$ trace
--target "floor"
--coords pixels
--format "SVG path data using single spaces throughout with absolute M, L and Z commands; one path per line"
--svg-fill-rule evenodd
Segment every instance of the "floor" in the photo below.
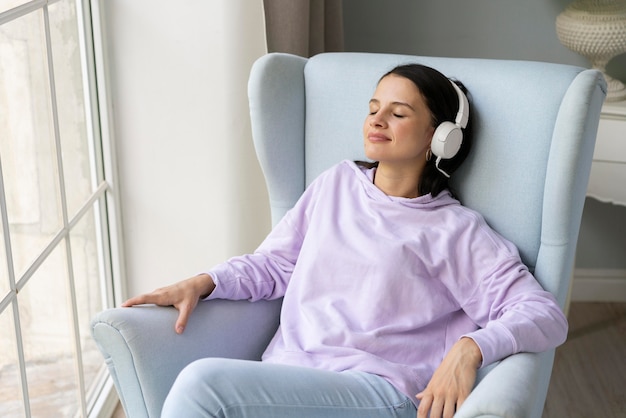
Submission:
M 544 412 L 542 418 L 626 418 L 626 303 L 605 303 L 573 302 L 570 307 L 569 315 L 570 329 L 567 342 L 557 349 L 552 377 Z M 125 418 L 123 409 L 119 406 L 112 418 Z
M 554 367 L 543 418 L 626 418 L 626 303 L 590 303 L 576 302 L 571 304 L 569 315 L 570 331 L 566 343 L 557 349 Z

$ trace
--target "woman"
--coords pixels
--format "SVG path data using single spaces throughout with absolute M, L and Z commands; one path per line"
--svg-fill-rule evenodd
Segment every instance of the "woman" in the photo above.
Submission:
M 422 65 L 403 65 L 384 75 L 377 84 L 363 128 L 365 155 L 375 163 L 341 162 L 318 177 L 253 254 L 233 258 L 205 273 L 151 293 L 129 299 L 123 306 L 147 303 L 175 306 L 180 312 L 174 329 L 181 334 L 198 300 L 219 298 L 260 300 L 283 297 L 280 327 L 259 362 L 207 358 L 193 363 L 180 373 L 165 402 L 162 416 L 352 417 L 451 417 L 473 389 L 477 369 L 519 351 L 543 351 L 564 342 L 568 324 L 552 295 L 542 289 L 520 260 L 516 247 L 489 228 L 482 217 L 458 202 L 448 190 L 448 179 L 467 156 L 471 143 L 471 124 L 468 120 L 469 106 L 465 94 L 441 73 Z

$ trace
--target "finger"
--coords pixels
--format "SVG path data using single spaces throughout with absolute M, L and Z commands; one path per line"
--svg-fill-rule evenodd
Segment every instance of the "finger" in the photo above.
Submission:
M 444 402 L 445 401 L 440 398 L 435 398 L 432 403 L 432 405 L 430 411 L 430 418 L 440 418 L 443 416 Z
M 459 395 L 459 399 L 457 401 L 456 406 L 456 410 L 458 411 L 469 395 L 469 394 L 467 395 Z
M 423 392 L 421 392 L 416 396 L 420 401 L 418 408 L 417 418 L 427 418 L 430 409 L 432 404 L 433 399 L 432 395 L 429 395 Z
M 130 307 L 136 305 L 152 303 L 154 303 L 151 299 L 149 294 L 143 294 L 145 295 L 141 295 L 130 298 L 124 302 L 123 302 L 121 306 L 124 307 Z
M 455 411 L 456 402 L 453 400 L 446 400 L 443 407 L 443 412 L 442 416 L 445 418 L 453 418 Z
M 182 334 L 187 325 L 189 317 L 195 306 L 191 306 L 188 304 L 181 304 L 179 308 L 179 314 L 175 326 L 175 330 L 177 334 Z

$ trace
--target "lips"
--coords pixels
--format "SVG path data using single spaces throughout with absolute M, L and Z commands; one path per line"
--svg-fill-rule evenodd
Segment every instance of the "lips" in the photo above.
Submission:
M 385 142 L 390 141 L 390 138 L 382 134 L 378 133 L 368 133 L 367 138 L 370 142 L 376 143 L 381 142 Z

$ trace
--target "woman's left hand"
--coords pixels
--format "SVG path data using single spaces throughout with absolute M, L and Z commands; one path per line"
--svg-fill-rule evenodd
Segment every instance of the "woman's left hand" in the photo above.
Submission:
M 426 388 L 416 396 L 420 402 L 416 418 L 451 418 L 469 395 L 475 382 L 477 370 L 482 362 L 482 355 L 478 346 L 473 339 L 465 337 L 455 343 L 434 373 Z

